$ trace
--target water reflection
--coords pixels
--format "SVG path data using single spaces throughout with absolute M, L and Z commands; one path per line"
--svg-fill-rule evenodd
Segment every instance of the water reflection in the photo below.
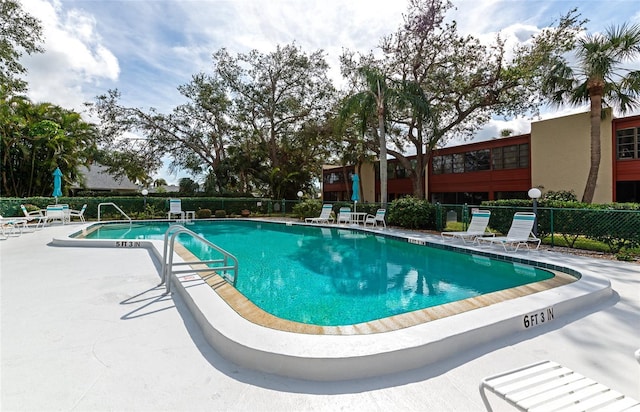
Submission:
M 355 230 L 239 221 L 195 223 L 191 229 L 236 256 L 239 261 L 238 290 L 263 310 L 285 319 L 323 325 L 353 324 L 438 305 L 551 277 L 549 273 L 524 265 L 492 260 L 484 256 L 455 253 L 391 238 L 364 234 Z M 178 238 L 194 254 L 203 259 L 210 259 L 212 255 L 206 246 L 189 238 Z M 145 228 L 137 236 L 162 236 L 168 225 L 161 228 Z

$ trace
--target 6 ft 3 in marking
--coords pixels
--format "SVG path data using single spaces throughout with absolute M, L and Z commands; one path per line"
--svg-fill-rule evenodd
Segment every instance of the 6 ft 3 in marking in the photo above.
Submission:
M 524 315 L 523 320 L 524 327 L 528 328 L 540 325 L 549 322 L 554 319 L 554 310 L 552 306 L 543 310 Z

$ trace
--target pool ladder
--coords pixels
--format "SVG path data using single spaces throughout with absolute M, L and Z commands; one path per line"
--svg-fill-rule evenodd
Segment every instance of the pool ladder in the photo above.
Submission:
M 98 206 L 98 222 L 102 221 L 101 220 L 101 207 L 103 206 L 107 206 L 109 205 L 114 207 L 128 220 L 130 225 L 132 224 L 132 219 L 119 207 L 114 203 L 112 202 L 108 202 L 104 203 L 100 203 Z
M 171 293 L 171 276 L 182 273 L 209 272 L 215 271 L 224 279 L 235 287 L 237 278 L 238 268 L 238 259 L 233 255 L 194 232 L 180 225 L 173 225 L 165 232 L 164 239 L 164 244 L 162 270 L 162 279 L 159 285 L 166 284 L 166 290 L 165 295 Z M 175 240 L 181 234 L 186 234 L 203 243 L 220 253 L 222 257 L 218 259 L 206 260 L 201 260 L 197 262 L 181 262 L 173 263 Z M 176 269 L 175 266 L 186 266 L 195 264 L 202 265 L 206 265 L 206 267 L 200 268 Z M 232 273 L 232 280 L 229 280 L 229 273 Z

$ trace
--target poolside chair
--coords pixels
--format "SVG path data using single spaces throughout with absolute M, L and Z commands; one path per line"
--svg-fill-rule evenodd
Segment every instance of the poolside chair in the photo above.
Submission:
M 352 218 L 351 213 L 351 209 L 348 207 L 342 207 L 339 209 L 339 213 L 337 219 L 337 224 L 344 223 L 351 223 Z
M 386 228 L 385 216 L 386 214 L 386 209 L 378 209 L 375 215 L 368 214 L 365 218 L 364 223 L 365 228 L 368 224 L 370 224 L 375 227 L 379 224 L 377 223 L 382 223 L 383 227 Z
M 332 205 L 330 204 L 325 204 L 322 206 L 322 210 L 320 216 L 313 218 L 306 218 L 305 221 L 307 223 L 330 223 L 334 221 L 333 217 L 331 217 L 332 209 Z
M 536 220 L 536 214 L 531 212 L 517 212 L 514 216 L 511 226 L 506 236 L 494 237 L 477 237 L 476 241 L 478 244 L 486 242 L 493 244 L 501 244 L 506 252 L 507 250 L 507 245 L 515 246 L 515 252 L 519 249 L 520 246 L 526 246 L 528 249 L 530 242 L 536 243 L 536 250 L 540 247 L 541 240 L 533 234 L 532 230 Z
M 487 410 L 492 411 L 486 395 L 486 390 L 494 393 L 521 411 L 538 410 L 576 411 L 597 410 L 607 411 L 640 410 L 640 402 L 626 396 L 554 362 L 548 361 L 543 361 L 484 378 L 481 382 L 479 389 L 482 400 Z
M 447 231 L 440 233 L 443 240 L 461 239 L 465 244 L 467 240 L 473 241 L 480 236 L 494 236 L 494 234 L 489 231 L 488 226 L 491 214 L 491 210 L 474 210 L 472 213 L 472 219 L 466 231 Z
M 0 215 L 0 234 L 6 238 L 11 235 L 16 234 L 16 230 L 20 230 L 19 231 L 18 235 L 22 234 L 27 225 L 28 219 L 19 217 L 11 217 L 5 218 Z
M 20 206 L 25 218 L 29 220 L 29 221 L 36 220 L 35 225 L 35 229 L 42 228 L 46 224 L 47 220 L 45 213 L 46 211 L 42 209 L 37 209 L 39 210 L 28 212 L 25 205 L 21 204 Z
M 85 220 L 83 215 L 87 207 L 87 204 L 84 204 L 80 210 L 76 210 L 72 209 L 69 210 L 69 218 L 78 217 L 84 224 Z
M 185 221 L 185 214 L 181 206 L 181 199 L 169 199 L 169 206 L 168 219 L 170 220 L 172 217 L 172 215 L 179 215 L 181 221 Z
M 68 204 L 58 204 L 58 206 L 61 206 L 63 210 L 63 215 L 64 219 L 63 220 L 63 224 L 70 223 L 70 212 L 71 210 Z

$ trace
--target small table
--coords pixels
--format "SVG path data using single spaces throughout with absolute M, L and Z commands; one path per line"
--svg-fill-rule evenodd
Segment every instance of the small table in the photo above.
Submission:
M 364 223 L 365 219 L 366 219 L 367 213 L 365 212 L 352 212 L 351 215 L 351 223 L 354 224 Z
M 185 211 L 185 216 L 187 221 L 194 220 L 195 220 L 195 211 Z

